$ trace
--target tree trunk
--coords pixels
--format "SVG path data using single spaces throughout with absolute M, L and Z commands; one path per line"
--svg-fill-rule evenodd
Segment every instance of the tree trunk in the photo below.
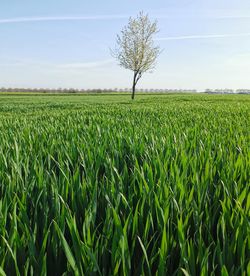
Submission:
M 136 81 L 136 77 L 137 75 L 135 71 L 134 74 L 132 89 L 132 94 L 131 99 L 134 100 L 135 94 Z

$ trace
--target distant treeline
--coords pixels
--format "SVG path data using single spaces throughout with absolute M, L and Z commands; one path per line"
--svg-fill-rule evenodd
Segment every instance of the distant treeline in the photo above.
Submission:
M 2 87 L 4 88 L 0 88 L 0 92 L 11 93 L 63 93 L 122 93 L 131 92 L 130 88 L 119 89 L 121 88 L 101 89 L 77 89 L 71 88 L 67 89 L 57 88 L 59 89 L 39 88 L 33 88 L 35 89 L 27 88 L 6 88 Z M 136 89 L 137 92 L 152 93 L 166 93 L 173 92 L 177 93 L 178 92 L 193 93 L 197 92 L 196 90 L 188 89 L 138 89 L 140 88 Z
M 0 93 L 53 93 L 66 93 L 64 94 L 73 93 L 87 93 L 126 93 L 131 92 L 131 88 L 121 88 L 99 89 L 77 89 L 71 88 L 67 89 L 57 88 L 59 89 L 41 88 L 6 88 L 2 87 L 4 88 L 0 88 Z M 148 89 L 141 89 L 140 88 L 136 89 L 137 92 L 148 93 L 196 93 L 197 91 L 198 90 L 190 89 L 152 89 L 154 88 Z M 207 93 L 216 94 L 250 94 L 250 89 L 239 89 L 235 90 L 231 89 L 207 89 L 203 92 Z
M 231 89 L 207 89 L 206 88 L 205 93 L 214 94 L 250 94 L 250 89 L 239 89 L 235 90 Z

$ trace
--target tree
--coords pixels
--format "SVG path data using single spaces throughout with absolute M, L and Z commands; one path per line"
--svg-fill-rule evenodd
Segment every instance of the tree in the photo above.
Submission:
M 117 35 L 117 39 L 116 42 L 118 47 L 113 51 L 112 50 L 112 55 L 119 61 L 119 65 L 125 68 L 133 71 L 132 99 L 134 99 L 136 86 L 139 80 L 145 72 L 149 71 L 155 67 L 156 60 L 159 55 L 160 51 L 159 47 L 154 45 L 153 37 L 158 31 L 157 25 L 157 21 L 151 22 L 148 16 L 142 12 L 135 18 L 130 18 L 128 24 L 121 30 L 121 35 Z

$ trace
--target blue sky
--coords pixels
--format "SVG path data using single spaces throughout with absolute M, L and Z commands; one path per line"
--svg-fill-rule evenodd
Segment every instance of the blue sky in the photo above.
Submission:
M 157 66 L 153 72 L 144 75 L 138 86 L 145 88 L 193 88 L 201 90 L 207 88 L 250 88 L 250 0 L 244 0 L 126 0 L 122 1 L 112 0 L 103 1 L 63 0 L 24 1 L 16 0 L 0 0 L 0 86 L 6 87 L 101 88 L 130 87 L 132 75 L 130 71 L 120 68 L 110 54 L 109 48 L 114 48 L 116 35 L 127 22 L 130 16 L 135 16 L 141 10 L 145 11 L 153 19 L 157 19 L 160 30 L 156 37 L 156 42 L 164 50 L 159 58 Z

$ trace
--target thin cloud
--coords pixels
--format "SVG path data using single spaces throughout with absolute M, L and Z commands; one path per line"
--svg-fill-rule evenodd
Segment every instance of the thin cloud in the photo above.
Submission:
M 44 68 L 58 70 L 79 70 L 84 69 L 99 68 L 112 65 L 115 61 L 112 59 L 106 59 L 87 62 L 69 63 L 64 63 L 60 64 L 45 62 L 29 60 L 30 59 L 1 59 L 1 56 L 0 58 L 0 66 L 15 66 L 13 67 L 19 66 L 40 68 Z
M 98 20 L 102 21 L 107 20 L 111 20 L 128 19 L 131 15 L 117 14 L 109 15 L 103 15 L 81 16 L 48 16 L 42 17 L 44 16 L 30 17 L 24 17 L 6 18 L 0 19 L 0 24 L 22 23 L 30 22 L 63 21 L 77 21 Z M 246 14 L 240 15 L 216 15 L 212 14 L 214 15 L 202 15 L 197 16 L 200 17 L 204 18 L 204 17 L 220 19 L 249 19 L 250 17 L 250 16 Z M 163 15 L 159 14 L 153 16 L 159 19 L 167 19 L 176 18 L 176 16 L 170 15 Z M 188 18 L 193 17 L 198 17 L 195 15 L 186 15 L 184 16 Z
M 105 60 L 102 60 L 90 62 L 76 63 L 61 64 L 57 66 L 58 68 L 65 69 L 80 69 L 93 68 L 105 66 L 110 64 L 113 63 L 113 59 L 109 59 Z
M 219 16 L 215 18 L 222 19 L 250 19 L 250 16 L 248 15 L 230 15 L 226 16 Z
M 31 22 L 37 22 L 56 21 L 77 21 L 96 20 L 110 20 L 125 19 L 129 17 L 130 16 L 124 15 L 101 15 L 97 16 L 61 16 L 41 17 L 22 17 L 12 18 L 0 19 L 0 24 L 20 23 Z
M 250 33 L 241 33 L 237 34 L 219 34 L 201 35 L 196 35 L 178 36 L 172 36 L 156 38 L 155 40 L 157 41 L 161 41 L 178 40 L 185 40 L 202 39 L 208 39 L 223 38 L 246 37 L 250 36 Z

